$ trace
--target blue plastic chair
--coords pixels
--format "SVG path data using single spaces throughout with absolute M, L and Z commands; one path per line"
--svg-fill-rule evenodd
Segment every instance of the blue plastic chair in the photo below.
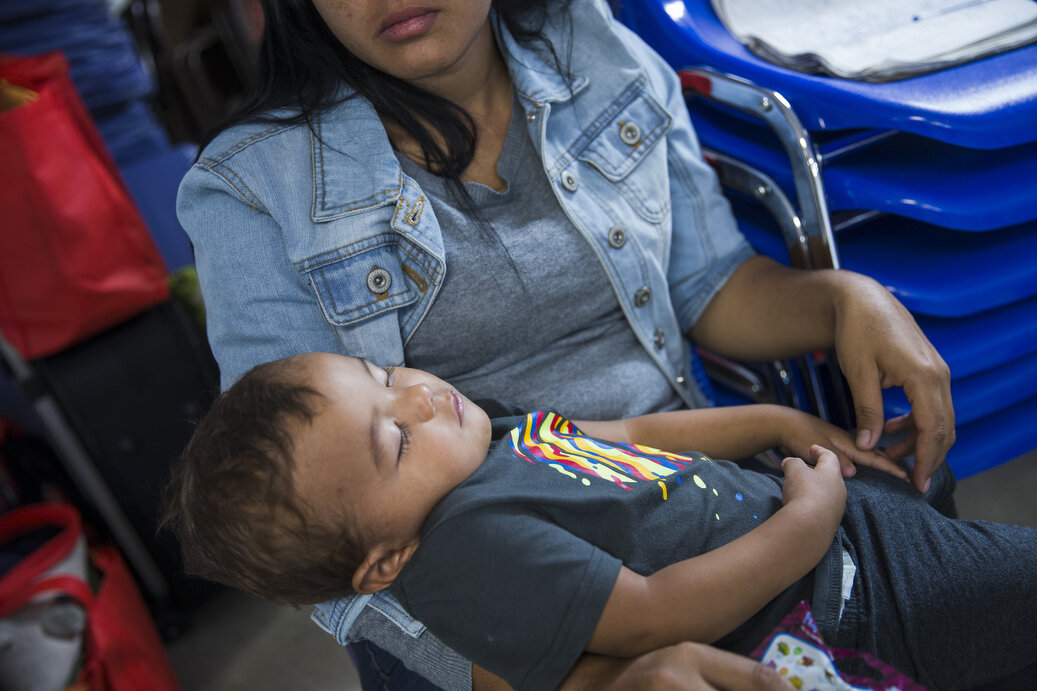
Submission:
M 920 326 L 946 360 L 953 376 L 951 385 L 957 419 L 957 443 L 948 454 L 947 461 L 958 478 L 966 477 L 1023 454 L 1037 445 L 1037 433 L 1031 422 L 1037 418 L 1037 400 L 1031 396 L 1037 389 L 1037 295 L 1025 299 L 1009 300 L 996 307 L 957 317 L 915 315 Z M 790 263 L 786 239 L 769 213 L 744 195 L 735 195 L 728 190 L 741 229 L 757 250 L 781 262 Z M 884 391 L 885 414 L 890 417 L 907 413 L 910 408 L 904 393 L 898 389 Z M 729 387 L 717 387 L 717 402 L 722 405 L 744 403 L 752 398 Z M 857 249 L 853 242 L 843 244 L 840 238 L 841 256 L 846 266 L 854 268 Z M 1032 229 L 1015 229 L 1016 239 L 1026 244 L 1034 242 Z M 969 240 L 986 238 L 989 234 L 957 233 Z M 1034 292 L 1034 286 L 1023 279 L 1017 287 Z M 977 248 L 977 266 L 984 258 L 981 248 Z M 960 260 L 968 260 L 968 250 L 966 246 Z M 920 252 L 914 258 L 924 263 L 925 256 Z M 905 264 L 909 269 L 912 257 L 903 257 Z M 882 249 L 864 243 L 880 255 Z M 996 280 L 996 267 L 989 278 Z
M 913 135 L 889 132 L 885 136 L 828 138 L 815 144 L 822 164 L 828 208 L 832 211 L 865 209 L 891 213 L 950 228 L 981 231 L 1037 220 L 1037 193 L 1033 192 L 1037 174 L 1037 142 L 999 150 L 978 150 L 954 146 Z M 760 122 L 748 122 L 731 109 L 715 108 L 698 99 L 690 103 L 696 130 L 704 146 L 734 154 L 771 176 L 790 194 L 794 188 L 788 157 L 774 134 Z
M 792 103 L 804 126 L 811 131 L 865 128 L 906 132 L 969 148 L 1004 148 L 1037 140 L 1037 44 L 963 65 L 906 80 L 883 83 L 865 83 L 804 74 L 771 64 L 755 56 L 726 30 L 714 13 L 708 0 L 623 0 L 617 13 L 622 21 L 636 31 L 677 70 L 692 65 L 709 65 L 719 71 L 738 75 L 754 83 L 782 93 Z
M 1037 146 L 1027 143 L 1005 151 L 972 151 L 911 136 L 877 132 L 820 133 L 821 145 L 816 146 L 784 95 L 737 78 L 702 69 L 681 73 L 686 92 L 709 97 L 709 108 L 692 107 L 693 117 L 704 144 L 720 145 L 730 156 L 761 166 L 756 175 L 769 182 L 755 190 L 743 186 L 733 204 L 739 223 L 757 249 L 778 259 L 809 268 L 845 267 L 871 274 L 891 287 L 915 313 L 922 329 L 951 366 L 959 428 L 965 437 L 949 454 L 948 461 L 960 477 L 1001 463 L 1037 444 L 1037 431 L 1008 429 L 1036 386 L 1037 272 L 1029 259 L 1037 244 L 1037 205 L 1028 187 L 1035 171 L 1030 154 Z M 916 199 L 910 189 L 893 204 L 881 205 L 881 190 L 909 187 L 898 173 L 917 190 L 972 214 L 974 220 L 959 225 L 983 228 L 985 232 L 952 231 L 944 227 L 953 214 L 928 198 Z M 792 211 L 794 222 L 778 224 L 746 201 L 774 201 L 785 188 L 795 193 L 798 209 Z M 928 158 L 912 175 L 903 175 L 904 163 L 895 157 L 904 141 L 911 145 L 906 156 Z M 806 261 L 799 265 L 790 254 L 790 225 L 803 232 Z M 903 392 L 889 391 L 886 397 L 887 415 L 898 415 L 908 411 Z M 910 206 L 921 206 L 931 223 L 885 215 L 882 208 L 911 213 Z M 833 226 L 827 206 L 831 198 L 849 213 Z M 985 199 L 987 220 L 969 206 L 976 203 L 966 193 Z M 828 194 L 830 178 L 842 184 L 843 196 Z M 762 117 L 778 137 L 748 120 Z M 948 176 L 958 175 L 958 188 L 946 190 Z M 999 440 L 979 449 L 984 435 Z M 986 180 L 974 174 L 984 160 Z M 838 372 L 829 370 L 830 378 L 840 380 Z M 818 154 L 818 149 L 828 151 L 828 160 Z
M 955 446 L 948 453 L 947 462 L 953 469 L 956 477 L 961 479 L 988 469 L 1001 462 L 1019 457 L 1035 448 L 1035 438 L 1033 422 L 1037 417 L 1037 395 L 1023 402 L 971 423 L 958 426 Z
M 956 410 L 956 422 L 960 425 L 967 424 L 1019 404 L 1032 396 L 1037 389 L 1037 350 L 1025 356 L 985 371 L 954 379 L 951 387 Z M 909 405 L 902 391 L 892 390 L 885 395 L 886 410 L 891 414 L 903 414 L 909 412 Z
M 1037 263 L 1027 258 L 1037 257 L 1037 221 L 983 233 L 953 231 L 894 216 L 880 216 L 835 234 L 843 267 L 871 276 L 884 285 L 913 313 L 941 317 L 961 317 L 1000 307 L 1037 294 Z M 734 198 L 732 203 L 742 231 L 758 251 L 782 263 L 789 264 L 782 231 L 762 209 L 746 200 Z M 934 256 L 934 248 L 939 248 L 938 256 Z

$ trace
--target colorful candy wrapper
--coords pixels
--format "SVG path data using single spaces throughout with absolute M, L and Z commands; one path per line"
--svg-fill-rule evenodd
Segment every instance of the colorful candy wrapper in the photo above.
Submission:
M 804 691 L 924 691 L 924 687 L 875 657 L 860 651 L 830 648 L 821 637 L 807 602 L 801 602 L 774 630 L 753 653 L 753 657 L 774 668 L 797 689 Z M 872 678 L 857 677 L 841 673 L 836 667 L 835 661 L 841 659 L 860 659 L 875 672 Z

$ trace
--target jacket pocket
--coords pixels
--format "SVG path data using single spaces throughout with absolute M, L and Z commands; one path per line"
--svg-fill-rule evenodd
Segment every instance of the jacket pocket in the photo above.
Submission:
M 594 168 L 614 186 L 637 212 L 647 220 L 658 223 L 664 220 L 669 211 L 669 185 L 664 136 L 671 126 L 672 118 L 644 89 L 635 89 L 629 101 L 617 108 L 604 120 L 604 124 L 579 153 L 577 157 Z
M 414 303 L 420 297 L 407 280 L 396 250 L 396 241 L 393 234 L 383 234 L 311 257 L 298 263 L 299 269 L 307 275 L 328 322 L 337 326 L 349 325 L 378 314 Z

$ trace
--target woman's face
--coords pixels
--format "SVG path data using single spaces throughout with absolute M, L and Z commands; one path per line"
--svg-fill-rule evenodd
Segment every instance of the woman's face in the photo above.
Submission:
M 491 0 L 313 0 L 314 5 L 333 33 L 350 52 L 369 65 L 405 81 L 417 83 L 438 77 L 460 69 L 466 59 L 485 60 L 489 57 L 475 54 L 492 43 L 488 18 Z

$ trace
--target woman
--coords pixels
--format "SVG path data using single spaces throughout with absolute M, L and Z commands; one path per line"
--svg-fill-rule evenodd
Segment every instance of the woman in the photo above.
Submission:
M 325 350 L 363 357 L 382 366 L 406 362 L 453 381 L 471 398 L 499 397 L 533 409 L 548 400 L 568 414 L 585 418 L 616 417 L 706 403 L 688 370 L 688 338 L 730 357 L 764 361 L 834 345 L 855 396 L 861 449 L 873 447 L 883 429 L 880 386 L 905 386 L 914 413 L 885 425 L 910 434 L 889 453 L 897 458 L 917 449 L 913 482 L 922 491 L 954 439 L 947 367 L 901 305 L 872 280 L 847 272 L 796 272 L 751 254 L 698 148 L 675 77 L 663 60 L 612 18 L 603 1 L 424 0 L 419 7 L 373 0 L 269 0 L 266 17 L 259 89 L 226 129 L 209 142 L 181 187 L 177 211 L 193 242 L 208 313 L 209 335 L 226 387 L 252 365 L 296 353 Z M 470 670 L 390 601 L 356 601 L 321 606 L 314 618 L 342 641 L 370 639 L 444 686 L 465 685 Z M 652 665 L 588 660 L 576 669 L 572 685 L 606 670 L 609 677 Z M 842 459 L 851 473 L 852 443 Z

